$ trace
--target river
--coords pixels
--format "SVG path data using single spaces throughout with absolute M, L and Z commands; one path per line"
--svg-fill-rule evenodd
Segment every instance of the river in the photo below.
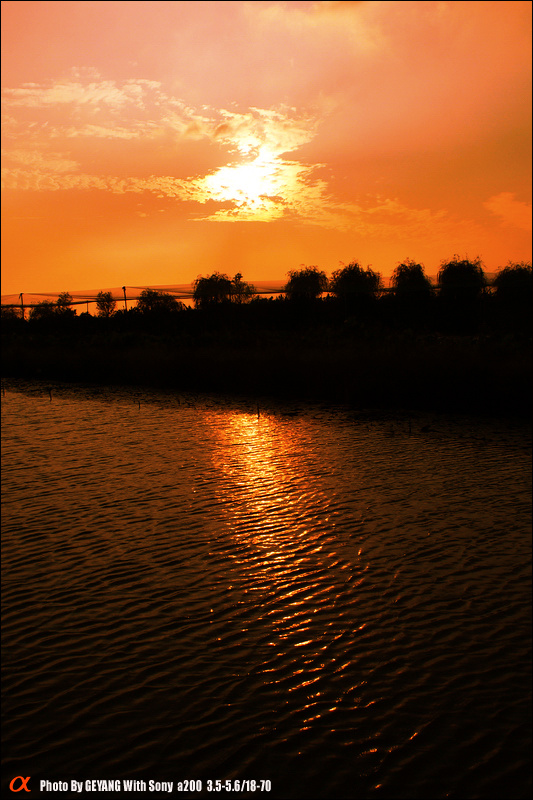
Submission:
M 131 389 L 21 383 L 6 385 L 2 400 L 2 465 L 4 730 L 4 781 L 30 775 L 32 782 L 100 779 L 152 781 L 199 781 L 184 797 L 216 795 L 217 781 L 249 781 L 217 794 L 279 798 L 527 798 L 531 792 L 531 452 L 528 426 L 523 421 L 361 412 L 338 406 L 272 403 Z

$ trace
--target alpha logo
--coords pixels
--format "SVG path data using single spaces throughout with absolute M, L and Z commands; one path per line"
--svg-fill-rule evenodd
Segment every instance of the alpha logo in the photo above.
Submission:
M 31 792 L 27 785 L 29 780 L 31 776 L 25 778 L 21 776 L 17 776 L 10 781 L 9 787 L 12 792 L 18 792 L 23 789 L 28 792 Z M 20 785 L 18 788 L 14 788 L 15 782 L 20 780 Z

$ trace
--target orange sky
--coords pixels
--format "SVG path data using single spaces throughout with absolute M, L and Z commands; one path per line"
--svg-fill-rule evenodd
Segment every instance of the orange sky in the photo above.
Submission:
M 440 261 L 455 255 L 481 257 L 489 272 L 512 261 L 531 260 L 531 2 L 206 2 L 50 2 L 2 1 L 2 166 L 2 293 L 69 291 L 131 285 L 185 284 L 216 269 L 251 280 L 284 280 L 289 269 L 315 264 L 328 273 L 355 259 L 388 277 L 398 262 L 408 257 L 424 262 L 428 274 L 436 274 Z

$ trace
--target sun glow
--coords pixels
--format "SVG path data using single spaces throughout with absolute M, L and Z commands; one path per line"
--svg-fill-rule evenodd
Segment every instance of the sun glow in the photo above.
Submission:
M 205 184 L 212 196 L 221 201 L 232 201 L 238 206 L 247 206 L 255 209 L 266 207 L 265 200 L 280 192 L 280 182 L 277 176 L 277 167 L 274 159 L 259 157 L 253 161 L 241 164 L 224 166 L 211 175 L 206 177 Z

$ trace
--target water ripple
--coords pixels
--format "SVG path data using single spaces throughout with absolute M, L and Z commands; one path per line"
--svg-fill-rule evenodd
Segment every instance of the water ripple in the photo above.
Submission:
M 142 391 L 112 390 L 98 394 L 55 386 L 52 400 L 36 385 L 3 396 L 3 471 L 5 774 L 30 774 L 63 780 L 83 776 L 162 779 L 254 777 L 272 780 L 274 797 L 527 797 L 530 792 L 530 462 L 525 427 L 515 422 L 420 417 L 409 421 L 309 406 L 292 418 L 263 402 L 260 418 L 250 404 L 216 398 L 177 398 Z

